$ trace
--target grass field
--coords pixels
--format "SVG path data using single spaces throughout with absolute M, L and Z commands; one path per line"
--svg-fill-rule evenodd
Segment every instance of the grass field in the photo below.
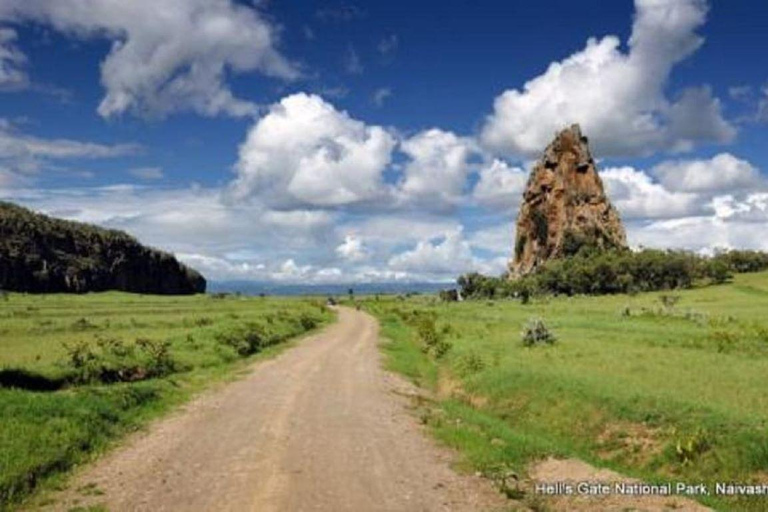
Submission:
M 463 452 L 465 465 L 492 476 L 511 471 L 524 475 L 530 464 L 545 456 L 574 457 L 651 481 L 768 483 L 768 273 L 738 275 L 733 283 L 685 291 L 615 296 L 535 299 L 526 306 L 517 301 L 442 303 L 432 297 L 368 300 L 364 306 L 381 319 L 389 365 L 435 393 L 437 400 L 423 415 L 439 439 Z M 541 318 L 558 339 L 553 345 L 523 346 L 521 331 L 531 318 Z M 712 496 L 701 501 L 724 510 L 765 510 L 768 498 L 725 498 Z M 436 329 L 425 328 L 433 320 Z
M 0 296 L 0 510 L 13 507 L 41 485 L 55 487 L 58 475 L 103 449 L 109 442 L 138 427 L 212 383 L 227 378 L 254 358 L 277 352 L 279 344 L 329 321 L 332 315 L 318 302 L 299 299 L 220 297 L 209 296 L 169 297 L 105 293 L 82 295 L 27 295 L 13 294 Z

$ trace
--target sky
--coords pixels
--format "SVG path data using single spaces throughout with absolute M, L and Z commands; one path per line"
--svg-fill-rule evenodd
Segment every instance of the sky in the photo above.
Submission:
M 529 171 L 557 131 L 578 122 L 589 139 L 608 193 L 624 221 L 630 246 L 711 251 L 720 248 L 768 249 L 768 75 L 766 61 L 768 3 L 760 0 L 472 1 L 466 0 L 365 2 L 252 0 L 0 0 L 0 197 L 52 215 L 125 230 L 147 244 L 173 253 L 214 281 L 241 280 L 282 283 L 343 283 L 403 281 L 450 281 L 466 271 L 502 274 L 512 251 L 515 219 Z

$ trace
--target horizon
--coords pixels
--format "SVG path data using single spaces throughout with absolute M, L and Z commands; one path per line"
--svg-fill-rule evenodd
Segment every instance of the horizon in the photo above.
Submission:
M 763 143 L 768 132 L 768 77 L 759 65 L 768 4 L 747 0 L 719 4 L 702 0 L 636 0 L 601 5 L 597 0 L 516 5 L 499 1 L 472 8 L 467 2 L 371 5 L 336 1 L 284 5 L 274 2 L 176 0 L 159 8 L 144 0 L 95 8 L 93 0 L 5 0 L 0 5 L 0 198 L 50 215 L 126 231 L 144 244 L 171 252 L 215 283 L 238 281 L 275 286 L 343 286 L 453 283 L 464 273 L 502 274 L 512 253 L 515 218 L 531 167 L 558 130 L 578 122 L 589 139 L 608 196 L 621 214 L 630 246 L 708 252 L 721 248 L 768 250 L 768 238 L 756 235 L 768 227 L 768 151 Z

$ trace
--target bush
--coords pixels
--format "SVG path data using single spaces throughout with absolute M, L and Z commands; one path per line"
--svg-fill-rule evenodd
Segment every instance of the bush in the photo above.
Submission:
M 733 273 L 758 271 L 768 269 L 768 253 L 752 251 L 737 251 L 721 252 L 710 258 L 685 251 L 666 251 L 646 249 L 636 252 L 618 249 L 599 251 L 580 248 L 574 256 L 551 260 L 538 268 L 534 273 L 515 280 L 510 280 L 503 276 L 499 278 L 473 273 L 462 276 L 457 280 L 463 297 L 469 299 L 486 299 L 520 297 L 526 304 L 536 293 L 575 295 L 579 294 L 594 295 L 625 293 L 634 294 L 642 292 L 691 288 L 695 282 L 705 280 L 715 284 L 726 282 L 731 278 Z M 577 241 L 569 240 L 569 250 L 575 250 Z
M 302 328 L 306 331 L 312 330 L 319 324 L 319 320 L 315 317 L 307 313 L 302 313 L 299 318 L 299 322 Z
M 678 461 L 684 466 L 688 465 L 692 463 L 703 454 L 707 452 L 711 447 L 711 443 L 703 430 L 698 430 L 692 435 L 686 438 L 677 441 L 675 447 L 675 454 Z
M 522 334 L 522 342 L 524 346 L 531 347 L 537 345 L 546 344 L 550 345 L 554 344 L 557 340 L 556 336 L 549 330 L 542 319 L 531 319 L 524 328 Z
M 672 295 L 664 294 L 659 297 L 659 301 L 661 302 L 665 309 L 670 310 L 674 308 L 680 300 L 682 298 L 678 295 Z
M 480 355 L 473 351 L 463 355 L 457 360 L 456 367 L 457 373 L 461 376 L 465 377 L 482 371 L 486 368 L 486 364 Z
M 167 375 L 176 371 L 177 366 L 170 352 L 171 342 L 167 340 L 154 340 L 143 338 L 136 339 L 136 344 L 148 359 L 146 367 L 147 371 L 147 377 L 157 377 Z
M 439 359 L 446 355 L 452 349 L 452 344 L 444 339 L 443 335 L 437 330 L 434 317 L 425 315 L 420 315 L 417 313 L 412 321 L 415 325 L 418 338 L 422 344 L 422 349 L 424 353 L 430 354 Z
M 118 338 L 109 338 L 97 337 L 94 343 L 83 341 L 63 345 L 68 356 L 63 365 L 70 370 L 69 381 L 75 384 L 129 382 L 164 376 L 176 371 L 177 365 L 170 352 L 170 342 L 145 339 L 137 339 L 134 344 L 127 344 Z
M 217 333 L 216 340 L 221 343 L 234 349 L 239 356 L 244 357 L 257 353 L 269 344 L 267 338 L 265 329 L 260 324 L 252 323 L 228 331 Z

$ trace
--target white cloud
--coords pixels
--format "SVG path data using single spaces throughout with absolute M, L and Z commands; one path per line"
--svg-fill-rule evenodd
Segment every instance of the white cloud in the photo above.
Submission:
M 355 75 L 361 74 L 365 71 L 361 60 L 355 48 L 350 45 L 347 49 L 344 55 L 344 68 L 347 73 Z
M 378 107 L 382 107 L 387 100 L 392 96 L 392 92 L 391 88 L 387 87 L 378 88 L 374 93 L 372 97 L 373 103 Z
M 0 167 L 4 167 L 8 173 L 32 174 L 40 171 L 45 162 L 53 160 L 111 158 L 134 154 L 140 150 L 140 146 L 133 144 L 123 144 L 109 145 L 65 139 L 46 139 L 23 133 L 12 123 L 0 117 Z
M 154 180 L 159 180 L 163 178 L 164 174 L 162 168 L 158 167 L 142 167 L 138 168 L 129 169 L 128 173 L 133 176 L 140 179 L 149 181 Z
M 485 250 L 500 255 L 507 255 L 511 254 L 513 246 L 513 239 L 515 232 L 514 219 L 510 219 L 500 224 L 480 229 L 472 233 L 468 238 L 472 247 Z
M 755 186 L 761 182 L 761 177 L 758 169 L 746 161 L 738 158 L 728 153 L 722 153 L 710 159 L 704 159 L 684 160 L 665 162 L 654 167 L 651 171 L 667 189 L 672 191 L 693 192 L 706 192 L 731 191 Z
M 510 167 L 508 163 L 499 159 L 494 159 L 492 163 L 482 168 L 479 173 L 479 179 L 473 191 L 473 197 L 478 203 L 488 208 L 501 211 L 510 211 L 518 208 L 527 183 L 529 173 L 518 167 Z
M 47 25 L 76 38 L 107 38 L 113 46 L 101 65 L 101 81 L 107 92 L 98 108 L 99 115 L 109 117 L 128 112 L 145 115 L 161 116 L 181 110 L 191 110 L 204 115 L 220 115 L 242 116 L 254 114 L 256 110 L 254 103 L 236 98 L 226 83 L 227 73 L 259 72 L 272 77 L 291 80 L 299 75 L 295 67 L 276 50 L 277 31 L 255 8 L 225 0 L 134 0 L 121 2 L 97 0 L 4 0 L 0 5 L 0 20 L 19 23 L 30 21 Z
M 374 199 L 383 193 L 382 173 L 389 164 L 395 143 L 394 137 L 381 127 L 367 125 L 338 110 L 318 96 L 299 93 L 284 98 L 251 128 L 247 138 L 240 148 L 240 156 L 236 168 L 238 176 L 232 186 L 234 197 L 241 199 L 256 195 L 268 205 L 300 204 L 331 207 Z
M 720 104 L 707 88 L 687 89 L 676 103 L 665 98 L 665 90 L 672 68 L 698 49 L 704 40 L 695 32 L 705 21 L 707 9 L 705 0 L 635 0 L 636 11 L 628 53 L 621 52 L 619 37 L 607 36 L 600 40 L 591 38 L 584 49 L 559 62 L 552 63 L 543 74 L 527 82 L 521 90 L 507 90 L 495 100 L 493 113 L 487 119 L 482 132 L 482 140 L 488 147 L 503 153 L 532 155 L 540 153 L 558 130 L 573 123 L 579 123 L 590 139 L 597 154 L 604 156 L 621 156 L 647 154 L 660 150 L 686 150 L 696 142 L 729 142 L 735 135 L 735 129 L 722 118 Z
M 761 88 L 762 98 L 759 100 L 756 118 L 759 122 L 768 122 L 768 85 L 766 85 Z
M 411 158 L 405 166 L 402 180 L 397 189 L 402 201 L 422 207 L 433 206 L 439 208 L 454 206 L 461 201 L 469 170 L 468 159 L 472 150 L 472 142 L 451 132 L 434 128 L 419 133 L 401 143 L 401 151 Z
M 10 91 L 22 89 L 28 86 L 29 82 L 28 77 L 24 68 L 27 62 L 25 55 L 17 48 L 16 43 L 17 35 L 15 30 L 8 28 L 4 28 L 0 27 L 0 91 Z
M 758 208 L 749 208 L 750 212 L 741 211 L 740 216 L 747 214 L 755 216 L 760 213 L 759 218 L 749 220 L 732 215 L 720 206 L 718 215 L 689 217 L 653 222 L 649 224 L 633 225 L 628 226 L 628 237 L 632 244 L 646 247 L 683 249 L 709 253 L 718 248 L 728 248 L 768 250 L 768 238 L 755 235 L 768 229 L 768 216 L 765 211 Z
M 451 273 L 462 272 L 473 266 L 474 262 L 470 245 L 463 237 L 461 230 L 445 233 L 441 238 L 418 242 L 415 248 L 392 257 L 388 263 L 392 269 L 413 272 L 434 274 L 441 273 Z
M 399 46 L 399 38 L 395 33 L 381 39 L 381 40 L 377 46 L 378 51 L 385 57 L 389 57 L 396 52 Z
M 221 190 L 196 187 L 180 189 L 156 189 L 132 185 L 119 185 L 107 187 L 44 190 L 40 189 L 17 189 L 4 192 L 0 189 L 0 197 L 4 197 L 56 216 L 125 230 L 136 236 L 145 243 L 175 252 L 221 257 L 245 251 L 251 254 L 258 254 L 267 259 L 294 257 L 320 247 L 327 240 L 334 240 L 335 217 L 330 212 L 305 210 L 271 211 L 260 205 L 232 205 L 223 200 Z
M 760 192 L 747 195 L 740 199 L 731 194 L 715 197 L 712 202 L 712 207 L 715 213 L 715 218 L 723 220 L 732 220 L 746 222 L 768 223 L 768 193 L 764 192 Z
M 671 191 L 655 181 L 647 173 L 630 167 L 626 166 L 617 168 L 610 168 L 603 170 L 600 174 L 605 186 L 609 198 L 619 211 L 623 220 L 643 218 L 670 218 L 690 215 L 697 212 L 704 206 L 695 194 Z
M 350 262 L 359 262 L 367 259 L 368 253 L 361 239 L 352 235 L 346 235 L 344 241 L 344 242 L 335 249 L 336 254 L 343 259 Z
M 421 213 L 417 215 L 412 213 L 408 214 L 398 211 L 391 211 L 384 214 L 369 215 L 358 221 L 352 226 L 348 225 L 342 227 L 347 230 L 353 229 L 358 236 L 366 240 L 366 244 L 388 251 L 395 247 L 405 244 L 413 244 L 420 240 L 432 238 L 436 233 L 443 233 L 457 230 L 461 227 L 457 218 Z
M 465 238 L 461 228 L 454 231 L 444 233 L 442 237 L 421 241 L 412 249 L 393 256 L 388 263 L 389 268 L 397 271 L 401 271 L 427 279 L 453 280 L 461 274 L 474 271 L 479 271 L 486 274 L 501 274 L 506 268 L 507 259 L 503 257 L 495 258 L 488 261 L 476 258 L 473 253 L 471 245 Z

